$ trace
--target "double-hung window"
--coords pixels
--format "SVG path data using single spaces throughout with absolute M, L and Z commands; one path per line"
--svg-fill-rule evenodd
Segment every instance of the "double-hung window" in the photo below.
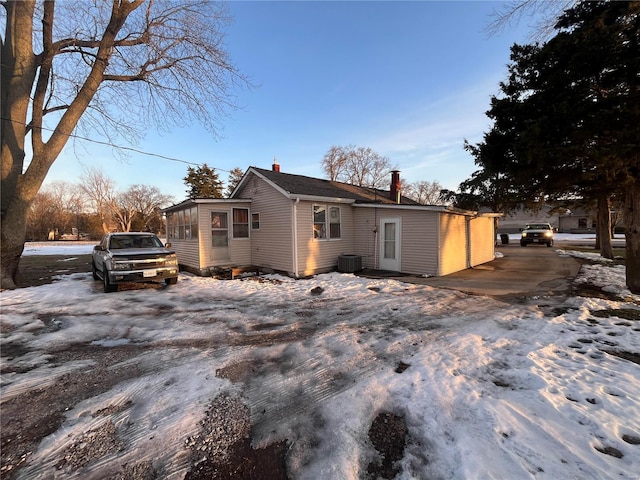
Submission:
M 313 205 L 313 231 L 314 239 L 337 239 L 341 238 L 341 214 L 340 207 L 321 205 Z
M 244 208 L 233 208 L 233 238 L 249 238 L 249 210 Z

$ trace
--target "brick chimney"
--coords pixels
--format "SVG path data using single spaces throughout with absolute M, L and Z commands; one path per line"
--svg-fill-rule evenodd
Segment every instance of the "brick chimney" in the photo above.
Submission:
M 278 162 L 276 157 L 274 157 L 274 160 L 272 166 L 272 171 L 276 172 L 280 172 L 280 166 Z
M 390 199 L 396 203 L 400 203 L 401 189 L 400 177 L 400 173 L 397 169 L 391 172 Z

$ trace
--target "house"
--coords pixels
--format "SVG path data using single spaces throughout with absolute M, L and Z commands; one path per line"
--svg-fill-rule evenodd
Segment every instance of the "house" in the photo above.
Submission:
M 392 172 L 389 190 L 365 188 L 339 182 L 280 172 L 280 166 L 275 162 L 271 170 L 249 167 L 229 199 L 202 199 L 188 200 L 166 209 L 168 240 L 176 250 L 182 269 L 199 274 L 207 274 L 229 267 L 251 265 L 270 270 L 284 272 L 297 278 L 334 270 L 340 265 L 340 259 L 354 259 L 354 269 L 365 268 L 393 271 L 420 275 L 441 276 L 494 260 L 495 239 L 494 219 L 498 214 L 480 214 L 444 206 L 429 206 L 421 205 L 401 195 L 399 171 Z

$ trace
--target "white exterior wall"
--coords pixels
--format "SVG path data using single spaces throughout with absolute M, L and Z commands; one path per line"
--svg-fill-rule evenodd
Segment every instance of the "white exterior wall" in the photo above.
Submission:
M 342 204 L 305 201 L 301 201 L 296 205 L 298 252 L 298 276 L 307 276 L 337 268 L 339 254 L 354 254 L 354 216 L 353 207 L 348 204 Z M 339 207 L 341 215 L 340 229 L 342 236 L 338 239 L 315 239 L 313 233 L 313 205 L 320 205 L 328 207 Z
M 218 266 L 239 266 L 251 264 L 251 230 L 249 233 L 249 238 L 233 238 L 233 221 L 232 208 L 245 208 L 249 209 L 249 221 L 251 213 L 251 205 L 247 203 L 236 203 L 226 202 L 223 204 L 198 204 L 198 219 L 201 268 L 206 268 Z M 228 247 L 212 247 L 211 222 L 211 212 L 223 212 L 227 213 L 228 225 Z
M 471 267 L 491 261 L 495 260 L 495 240 L 496 238 L 494 228 L 495 220 L 491 217 L 479 217 L 471 219 L 469 224 L 470 228 L 470 265 Z
M 467 262 L 468 258 L 467 253 L 467 221 L 465 216 L 456 214 L 446 213 L 441 213 L 439 225 L 439 242 L 440 246 L 439 259 L 439 270 L 438 275 L 442 276 L 462 270 L 467 269 Z
M 294 272 L 293 263 L 292 232 L 292 201 L 287 198 L 259 177 L 252 175 L 244 184 L 242 190 L 235 193 L 236 198 L 252 199 L 251 212 L 260 214 L 260 230 L 251 230 L 251 259 L 250 264 L 290 273 Z
M 432 211 L 416 211 L 406 210 L 401 212 L 402 223 L 401 250 L 401 271 L 405 273 L 432 275 L 438 275 L 438 219 L 441 213 Z
M 175 251 L 178 258 L 179 265 L 190 267 L 196 269 L 201 269 L 200 260 L 198 248 L 199 248 L 199 240 L 185 240 L 171 239 L 170 242 L 173 250 Z
M 378 224 L 377 210 L 374 208 L 354 208 L 354 237 L 353 252 L 344 252 L 362 256 L 362 268 L 374 269 L 378 268 L 378 235 L 377 231 L 379 227 Z

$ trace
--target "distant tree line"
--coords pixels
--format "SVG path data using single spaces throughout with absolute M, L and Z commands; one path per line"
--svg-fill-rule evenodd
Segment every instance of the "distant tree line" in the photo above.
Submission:
M 341 146 L 333 145 L 324 156 L 321 163 L 324 172 L 330 180 L 337 181 L 363 187 L 382 189 L 388 189 L 390 184 L 390 171 L 398 169 L 391 162 L 388 157 L 383 156 L 368 147 L 357 147 L 353 145 Z M 417 181 L 412 183 L 402 184 L 402 195 L 412 199 L 421 204 L 427 205 L 442 204 L 445 200 L 441 195 L 443 188 L 438 181 Z
M 115 183 L 98 168 L 86 170 L 79 183 L 59 181 L 46 184 L 37 194 L 28 212 L 27 219 L 27 240 L 36 241 L 59 239 L 79 239 L 83 238 L 96 239 L 105 233 L 112 231 L 149 231 L 164 234 L 164 224 L 161 209 L 173 203 L 172 197 L 163 193 L 158 187 L 138 184 L 129 186 L 126 190 L 118 190 Z

